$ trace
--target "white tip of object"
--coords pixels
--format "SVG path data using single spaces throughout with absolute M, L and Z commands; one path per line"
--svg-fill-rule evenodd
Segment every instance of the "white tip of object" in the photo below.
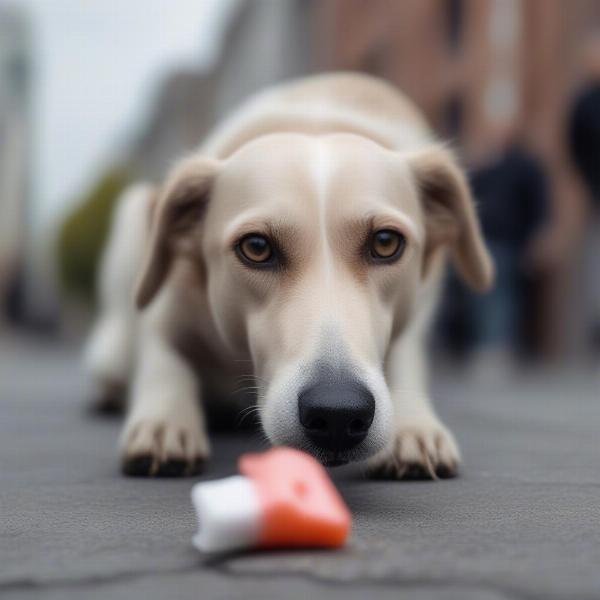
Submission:
M 261 507 L 255 487 L 251 480 L 242 476 L 233 476 L 221 480 L 197 483 L 192 489 L 191 495 L 198 522 L 198 531 L 192 540 L 195 547 L 204 552 L 219 552 L 250 547 L 258 542 L 261 524 Z

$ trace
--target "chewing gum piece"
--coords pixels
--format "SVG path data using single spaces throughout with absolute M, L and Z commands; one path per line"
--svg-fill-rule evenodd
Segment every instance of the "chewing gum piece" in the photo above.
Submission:
M 339 547 L 345 543 L 350 533 L 351 515 L 323 467 L 312 457 L 300 451 L 287 448 L 275 448 L 264 453 L 243 455 L 238 463 L 242 475 L 211 482 L 202 482 L 195 485 L 192 491 L 192 500 L 197 514 L 199 529 L 193 540 L 195 546 L 206 553 L 253 547 Z
M 262 520 L 262 508 L 254 483 L 246 477 L 234 476 L 219 480 L 199 483 L 192 488 L 192 501 L 197 515 L 198 531 L 192 540 L 195 547 L 204 552 L 218 552 L 255 546 L 258 542 Z
M 250 478 L 256 483 L 264 517 L 260 533 L 259 545 L 264 547 L 287 546 L 303 546 L 336 547 L 343 545 L 349 535 L 351 524 L 351 515 L 322 465 L 306 453 L 288 448 L 276 448 L 261 454 L 248 454 L 241 457 L 239 463 L 240 472 Z

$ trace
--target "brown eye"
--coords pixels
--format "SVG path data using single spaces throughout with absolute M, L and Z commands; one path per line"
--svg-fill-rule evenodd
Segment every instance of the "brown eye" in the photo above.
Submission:
M 387 261 L 399 258 L 403 252 L 406 245 L 406 241 L 403 235 L 395 231 L 383 229 L 375 232 L 372 237 L 371 242 L 371 254 L 373 258 Z
M 238 245 L 239 251 L 244 259 L 252 263 L 256 263 L 260 264 L 269 262 L 273 255 L 273 251 L 269 242 L 264 236 L 252 234 L 243 238 Z

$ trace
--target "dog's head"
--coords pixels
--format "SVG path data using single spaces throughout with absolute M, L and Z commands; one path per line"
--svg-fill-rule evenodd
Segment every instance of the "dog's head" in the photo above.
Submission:
M 251 355 L 260 387 L 260 412 L 264 430 L 272 442 L 306 449 L 328 464 L 364 459 L 380 450 L 390 437 L 393 409 L 382 370 L 392 339 L 406 327 L 419 308 L 430 271 L 444 248 L 448 249 L 459 272 L 474 289 L 487 289 L 492 279 L 492 265 L 484 245 L 466 182 L 449 151 L 437 145 L 406 155 L 391 151 L 356 135 L 339 134 L 318 138 L 294 134 L 274 134 L 249 142 L 226 160 L 216 161 L 193 155 L 178 165 L 163 188 L 154 218 L 148 257 L 140 281 L 137 298 L 139 307 L 148 303 L 163 282 L 173 258 L 183 252 L 197 262 L 213 320 L 224 342 L 234 351 L 245 350 Z

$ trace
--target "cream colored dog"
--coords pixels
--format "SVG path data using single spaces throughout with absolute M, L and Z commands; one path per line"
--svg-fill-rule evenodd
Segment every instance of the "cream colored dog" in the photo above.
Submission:
M 252 99 L 219 128 L 198 151 L 180 161 L 159 190 L 142 184 L 126 191 L 116 215 L 101 274 L 102 311 L 90 342 L 87 363 L 103 394 L 112 394 L 115 388 L 129 388 L 130 404 L 122 438 L 123 472 L 135 475 L 182 475 L 196 472 L 211 454 L 200 397 L 212 389 L 226 396 L 252 367 L 258 390 L 258 409 L 263 428 L 270 442 L 303 448 L 328 465 L 368 459 L 373 470 L 397 477 L 420 473 L 433 477 L 455 474 L 460 454 L 452 435 L 435 414 L 427 394 L 424 340 L 435 305 L 447 254 L 470 287 L 484 291 L 493 281 L 493 267 L 483 241 L 468 186 L 450 151 L 432 142 L 421 114 L 391 86 L 374 78 L 353 74 L 333 74 L 309 78 L 274 88 Z

